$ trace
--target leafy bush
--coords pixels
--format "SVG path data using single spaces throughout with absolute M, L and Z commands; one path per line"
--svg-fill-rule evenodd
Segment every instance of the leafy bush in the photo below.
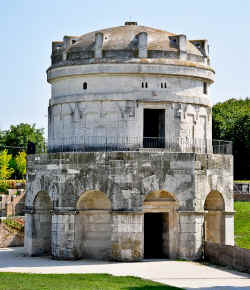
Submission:
M 234 168 L 234 175 L 235 179 L 244 180 L 244 179 L 249 180 L 250 176 L 250 129 L 250 99 L 246 98 L 245 100 L 241 100 L 231 99 L 226 101 L 222 103 L 218 103 L 213 106 L 213 139 L 229 140 L 233 142 Z
M 25 188 L 26 183 L 27 182 L 23 179 L 19 180 L 7 180 L 5 181 L 9 189 Z
M 2 180 L 6 180 L 6 179 L 10 178 L 14 171 L 14 169 L 12 168 L 10 168 L 10 160 L 12 159 L 12 155 L 7 153 L 9 152 L 6 149 L 0 152 L 0 177 Z
M 7 225 L 7 226 L 20 232 L 24 232 L 24 224 L 13 218 L 6 218 L 8 219 L 3 219 L 2 222 Z
M 1 180 L 0 181 L 0 191 L 1 193 L 8 194 L 8 186 L 6 182 L 7 181 Z

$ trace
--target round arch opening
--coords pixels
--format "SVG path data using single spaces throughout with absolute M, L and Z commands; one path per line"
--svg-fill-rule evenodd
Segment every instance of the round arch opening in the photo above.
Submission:
M 103 192 L 95 190 L 91 190 L 93 191 L 88 191 L 82 194 L 79 199 L 77 203 L 77 209 L 90 210 L 111 210 L 111 202 L 107 196 Z
M 221 193 L 215 190 L 213 190 L 208 194 L 204 203 L 205 217 L 205 241 L 221 244 L 224 244 L 225 240 L 225 217 L 224 213 L 225 207 L 225 202 L 223 197 Z
M 75 229 L 76 235 L 76 246 L 79 257 L 84 258 L 96 258 L 97 256 L 102 259 L 108 259 L 111 257 L 112 241 L 111 242 L 112 227 L 111 202 L 104 192 L 96 190 L 91 190 L 83 193 L 79 198 L 77 204 L 77 208 L 79 213 L 76 217 L 76 225 Z

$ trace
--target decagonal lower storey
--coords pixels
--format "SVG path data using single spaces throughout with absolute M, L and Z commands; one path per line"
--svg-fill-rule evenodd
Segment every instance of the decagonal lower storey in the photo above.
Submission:
M 36 157 L 29 158 L 27 198 L 26 205 L 28 211 L 26 223 L 25 244 L 27 250 L 30 255 L 40 255 L 47 252 L 56 258 L 65 259 L 90 258 L 130 261 L 142 260 L 144 257 L 159 258 L 163 257 L 194 259 L 200 258 L 205 240 L 226 244 L 234 244 L 233 221 L 232 157 L 223 155 L 154 153 L 138 152 L 114 152 L 110 153 L 92 153 L 48 154 L 41 156 L 39 161 Z

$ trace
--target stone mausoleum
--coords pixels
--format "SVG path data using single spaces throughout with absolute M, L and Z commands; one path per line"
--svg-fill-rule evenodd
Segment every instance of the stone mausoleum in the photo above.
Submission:
M 138 26 L 136 22 L 126 22 L 124 26 L 110 28 L 88 33 L 81 36 L 65 36 L 63 40 L 52 42 L 51 66 L 47 69 L 47 77 L 52 89 L 48 112 L 48 153 L 28 155 L 27 177 L 25 247 L 29 256 L 48 254 L 57 259 L 68 259 L 89 258 L 124 261 L 137 261 L 146 258 L 182 258 L 192 260 L 202 258 L 204 241 L 234 245 L 233 180 L 233 160 L 229 143 L 212 140 L 212 119 L 209 89 L 214 80 L 215 71 L 210 67 L 208 40 L 188 40 L 186 35 L 180 35 L 149 27 Z

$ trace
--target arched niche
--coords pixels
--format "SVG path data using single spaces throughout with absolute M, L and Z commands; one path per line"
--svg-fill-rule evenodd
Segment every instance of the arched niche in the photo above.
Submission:
M 144 201 L 144 202 L 155 201 L 161 201 L 176 202 L 176 199 L 173 194 L 172 194 L 167 191 L 163 190 L 159 190 L 157 191 L 151 192 L 146 195 Z
M 51 218 L 52 202 L 50 198 L 48 193 L 44 191 L 40 191 L 42 192 L 38 192 L 33 202 L 34 213 L 33 217 L 32 228 L 32 236 L 33 244 L 35 245 L 33 251 L 33 255 L 45 255 L 51 253 Z
M 160 190 L 148 193 L 145 197 L 143 205 L 144 215 L 144 258 L 175 258 L 177 255 L 177 239 L 178 229 L 177 214 L 176 210 L 178 206 L 178 201 L 173 194 L 165 190 Z
M 222 194 L 217 191 L 211 191 L 207 196 L 207 197 L 204 204 L 204 209 L 207 210 L 225 210 L 225 204 L 224 199 L 222 195 Z
M 213 190 L 208 194 L 204 203 L 205 217 L 205 239 L 206 241 L 220 244 L 224 244 L 225 240 L 225 214 L 224 216 L 225 204 L 224 199 L 221 193 L 217 191 Z
M 52 202 L 50 198 L 48 193 L 44 191 L 39 191 L 41 192 L 38 192 L 34 199 L 33 206 L 35 210 L 42 210 L 47 211 L 52 209 Z
M 64 187 L 64 190 L 62 194 L 62 207 L 71 207 L 75 208 L 77 200 L 77 198 L 72 183 L 66 183 Z
M 77 203 L 77 209 L 83 209 L 88 210 L 86 209 L 93 210 L 110 210 L 111 208 L 111 202 L 109 199 L 103 192 L 95 190 L 91 190 L 93 191 L 88 191 L 82 194 L 79 199 Z
M 111 241 L 112 225 L 111 206 L 111 202 L 107 196 L 103 192 L 96 190 L 93 190 L 82 193 L 79 198 L 76 206 L 79 212 L 79 213 L 76 217 L 75 235 L 76 239 L 76 246 L 79 257 L 86 258 L 94 258 L 109 259 L 111 256 L 112 243 Z

